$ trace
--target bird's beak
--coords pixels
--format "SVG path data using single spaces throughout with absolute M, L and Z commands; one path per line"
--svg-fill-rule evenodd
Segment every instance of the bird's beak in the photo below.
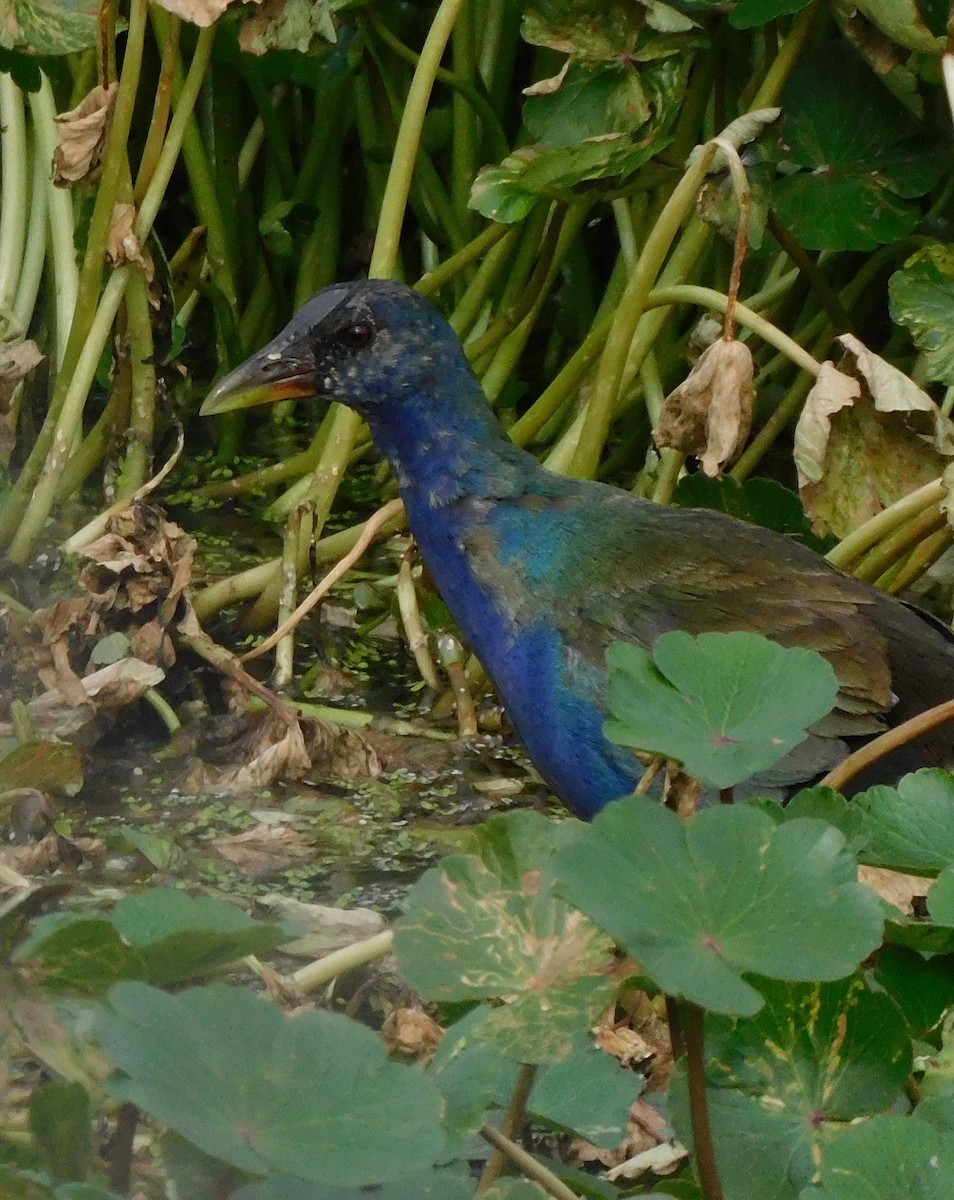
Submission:
M 200 415 L 209 416 L 289 398 L 295 398 L 315 395 L 313 355 L 303 340 L 288 337 L 292 330 L 291 325 L 270 343 L 220 380 L 212 389 L 201 406 Z

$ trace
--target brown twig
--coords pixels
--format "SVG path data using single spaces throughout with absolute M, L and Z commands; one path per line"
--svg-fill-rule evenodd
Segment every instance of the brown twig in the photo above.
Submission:
M 840 791 L 862 771 L 900 747 L 909 743 L 954 718 L 954 700 L 949 700 L 921 713 L 870 741 L 847 757 L 822 779 L 817 786 L 826 786 Z

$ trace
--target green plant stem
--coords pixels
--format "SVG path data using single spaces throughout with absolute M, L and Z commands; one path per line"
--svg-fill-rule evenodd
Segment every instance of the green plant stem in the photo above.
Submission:
M 497 115 L 487 98 L 473 81 L 476 75 L 464 76 L 456 70 L 456 60 L 454 72 L 439 67 L 435 74 L 436 81 L 451 87 L 472 109 L 481 122 L 490 142 L 490 158 L 500 161 L 509 151 L 508 140 Z M 384 24 L 374 12 L 369 10 L 368 19 L 375 33 L 391 50 L 416 67 L 420 57 L 417 52 L 400 41 Z
M 883 538 L 857 562 L 853 569 L 853 575 L 868 582 L 875 582 L 893 565 L 903 558 L 925 538 L 944 528 L 947 522 L 947 515 L 938 507 L 931 506 Z
M 695 1161 L 705 1200 L 722 1200 L 723 1193 L 717 1167 L 709 1115 L 706 1074 L 704 1034 L 705 1011 L 697 1005 L 687 1002 L 683 1006 L 684 1020 L 682 1024 L 685 1040 L 690 1112 L 693 1135 Z
M 127 442 L 126 460 L 117 498 L 130 498 L 151 476 L 152 447 L 155 421 L 156 377 L 154 362 L 152 327 L 150 318 L 148 284 L 142 268 L 134 267 L 131 271 L 126 293 L 127 332 L 131 379 L 131 408 Z
M 836 545 L 825 557 L 831 564 L 843 570 L 851 570 L 856 560 L 872 547 L 927 509 L 945 502 L 948 496 L 948 490 L 941 478 L 930 482 L 899 500 L 866 522 Z
M 905 562 L 878 578 L 875 582 L 876 586 L 894 595 L 902 592 L 919 578 L 925 571 L 929 569 L 950 546 L 952 542 L 952 531 L 946 523 L 936 532 L 926 537 L 912 550 Z
M 820 366 L 817 360 L 794 340 L 747 305 L 736 303 L 734 313 L 736 321 L 787 356 L 794 364 L 814 378 L 819 374 Z M 713 289 L 696 285 L 685 284 L 655 289 L 649 296 L 646 307 L 650 308 L 681 303 L 690 303 L 722 313 L 726 312 L 729 300 L 726 295 Z
M 436 73 L 462 4 L 464 0 L 442 0 L 427 36 L 405 102 L 403 115 L 396 139 L 369 270 L 370 278 L 395 278 L 400 245 L 400 236 L 424 120 Z
M 397 272 L 400 238 L 423 124 L 436 72 L 463 0 L 442 0 L 423 46 L 418 66 L 409 88 L 388 174 L 369 271 L 370 278 L 394 278 Z M 340 405 L 333 405 L 329 434 L 313 476 L 308 498 L 313 507 L 315 532 L 320 533 L 328 516 L 362 422 L 356 414 Z M 250 619 L 255 624 L 273 617 L 277 605 L 277 576 L 272 570 L 267 585 L 253 609 Z M 307 564 L 311 538 L 303 534 L 299 544 L 299 563 Z
M 16 338 L 25 336 L 32 319 L 41 282 L 48 243 L 48 217 L 49 213 L 48 196 L 48 162 L 42 153 L 38 136 L 35 130 L 32 145 L 33 168 L 30 189 L 30 206 L 26 242 L 24 248 L 23 261 L 13 303 L 11 334 Z
M 585 423 L 569 469 L 570 474 L 583 478 L 595 476 L 609 429 L 633 340 L 650 291 L 667 256 L 681 224 L 690 215 L 698 192 L 715 154 L 715 146 L 707 145 L 690 165 L 669 198 L 644 246 L 623 295 L 600 360 L 594 385 L 587 407 Z
M 292 979 L 297 988 L 306 993 L 324 986 L 340 975 L 367 963 L 383 957 L 392 950 L 394 938 L 393 931 L 388 930 L 335 951 L 293 973 Z
M 176 733 L 181 727 L 181 722 L 171 705 L 165 699 L 153 686 L 143 692 L 143 700 L 150 705 L 163 722 L 170 736 Z
M 15 562 L 26 562 L 52 508 L 63 471 L 80 424 L 84 403 L 127 284 L 130 268 L 120 268 L 111 275 L 94 315 L 49 435 L 50 452 L 44 459 L 29 505 L 10 545 L 9 556 Z M 148 236 L 177 159 L 186 127 L 208 65 L 214 38 L 214 26 L 200 31 L 191 65 L 152 180 L 140 206 L 134 228 L 137 239 L 143 243 Z
M 815 0 L 795 17 L 791 29 L 749 106 L 750 111 L 777 105 L 779 98 L 811 35 L 822 8 L 820 0 Z
M 471 102 L 459 89 L 455 89 L 452 104 L 453 122 L 451 198 L 455 209 L 467 226 L 473 217 L 467 207 L 472 183 L 478 167 L 478 128 Z M 453 39 L 453 53 L 454 75 L 460 78 L 473 80 L 477 73 L 474 0 L 465 0 L 454 28 Z
M 29 195 L 26 182 L 29 178 L 27 142 L 23 95 L 9 72 L 0 73 L 0 167 L 2 171 L 0 215 L 0 316 L 5 320 L 14 306 L 18 280 L 21 272 L 26 239 Z
M 562 1182 L 558 1177 L 519 1145 L 491 1126 L 485 1125 L 481 1130 L 481 1136 L 493 1146 L 496 1152 L 508 1159 L 523 1175 L 537 1183 L 547 1194 L 557 1200 L 580 1200 L 579 1196 Z M 481 1196 L 479 1189 L 475 1195 Z
M 526 1120 L 526 1108 L 535 1079 L 537 1070 L 535 1065 L 522 1063 L 510 1100 L 499 1131 L 502 1137 L 510 1141 L 518 1136 Z M 495 1151 L 486 1163 L 475 1193 L 476 1197 L 484 1195 L 502 1174 L 507 1161 L 508 1155 L 501 1147 L 495 1147 Z M 485 1127 L 484 1136 L 490 1127 Z M 488 1136 L 487 1140 L 495 1144 Z
M 161 48 L 161 66 L 148 133 L 139 164 L 134 191 L 135 203 L 140 203 L 151 180 L 160 154 L 171 108 L 175 71 L 179 56 L 181 20 L 174 16 L 169 22 L 164 37 L 159 37 Z
M 431 296 L 475 261 L 483 259 L 485 255 L 512 231 L 513 227 L 503 224 L 491 223 L 479 234 L 459 250 L 422 276 L 414 286 L 422 295 Z
M 512 264 L 516 246 L 523 235 L 521 226 L 505 226 L 505 235 L 492 246 L 483 258 L 474 275 L 449 318 L 449 323 L 462 341 L 471 333 L 481 316 L 491 294 L 508 264 Z
M 73 393 L 79 360 L 84 355 L 95 316 L 104 267 L 106 241 L 121 178 L 128 168 L 126 152 L 141 64 L 146 20 L 146 0 L 132 0 L 124 63 L 104 154 L 102 172 L 92 215 L 83 265 L 80 273 L 77 297 L 61 368 L 43 426 L 15 484 L 0 510 L 0 545 L 17 542 L 16 561 L 24 562 L 49 512 L 32 494 L 35 488 L 51 502 L 54 490 L 48 487 L 50 475 L 62 472 L 67 451 L 76 435 L 82 406 L 72 405 L 73 423 L 67 432 L 68 442 L 53 443 L 64 436 L 62 413 L 69 392 Z M 37 502 L 40 507 L 27 518 L 27 511 Z M 25 521 L 29 530 L 25 535 L 20 532 Z

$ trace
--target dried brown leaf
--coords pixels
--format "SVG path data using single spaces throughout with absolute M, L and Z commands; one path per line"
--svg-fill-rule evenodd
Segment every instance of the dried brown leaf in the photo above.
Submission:
M 252 878 L 268 875 L 284 870 L 295 862 L 314 857 L 315 849 L 313 842 L 302 833 L 285 825 L 278 826 L 261 824 L 240 834 L 223 836 L 213 840 L 212 845 L 219 855 L 235 865 Z
M 142 268 L 148 281 L 152 281 L 155 274 L 154 264 L 148 249 L 144 248 L 134 230 L 137 211 L 134 205 L 129 203 L 118 203 L 114 205 L 111 222 L 107 235 L 106 252 L 112 266 L 117 267 L 131 264 Z
M 850 334 L 839 338 L 846 352 L 840 368 L 824 362 L 795 429 L 795 453 L 801 498 L 816 531 L 843 537 L 889 505 L 941 474 L 954 454 L 954 424 L 942 414 L 933 401 L 904 374 L 872 352 Z
M 262 910 L 271 920 L 287 920 L 305 928 L 308 932 L 281 947 L 282 953 L 312 961 L 335 951 L 383 932 L 388 927 L 385 918 L 377 911 L 365 908 L 342 909 L 329 906 L 303 902 L 274 892 L 256 901 L 256 908 Z
M 255 714 L 247 726 L 244 735 L 231 749 L 232 762 L 225 767 L 217 768 L 207 763 L 198 763 L 192 768 L 183 787 L 189 792 L 233 792 L 265 788 L 279 778 L 295 780 L 311 768 L 301 724 L 288 722 L 271 711 Z
M 182 19 L 190 22 L 201 27 L 207 27 L 215 22 L 235 0 L 157 0 L 160 6 Z M 261 0 L 242 0 L 243 3 L 261 3 Z
M 382 1028 L 383 1040 L 389 1053 L 396 1053 L 426 1062 L 430 1060 L 436 1052 L 444 1036 L 444 1031 L 437 1022 L 418 1006 L 395 1008 L 387 1017 Z
M 861 865 L 858 870 L 858 880 L 875 891 L 879 896 L 910 916 L 923 912 L 923 902 L 931 881 L 926 879 L 883 868 Z
M 54 154 L 54 183 L 58 186 L 67 186 L 81 180 L 95 179 L 101 161 L 117 89 L 98 85 L 73 109 L 57 116 L 56 120 L 60 128 Z
M 0 464 L 8 465 L 16 442 L 16 432 L 19 415 L 19 400 L 22 390 L 22 381 L 44 358 L 35 341 L 29 340 L 17 343 L 8 342 L 0 345 Z
M 753 361 L 747 346 L 739 341 L 721 338 L 702 352 L 685 381 L 672 391 L 665 401 L 654 435 L 657 446 L 671 448 L 700 459 L 705 475 L 716 476 L 744 445 L 750 432 L 755 395 Z

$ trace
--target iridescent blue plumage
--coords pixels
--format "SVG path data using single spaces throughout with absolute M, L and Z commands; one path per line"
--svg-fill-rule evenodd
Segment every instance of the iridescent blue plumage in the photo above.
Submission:
M 348 403 L 364 416 L 395 473 L 422 556 L 465 637 L 489 672 L 533 761 L 557 794 L 584 817 L 632 789 L 642 770 L 636 757 L 605 740 L 605 651 L 617 639 L 649 646 L 664 630 L 754 630 L 786 644 L 813 647 L 827 656 L 840 680 L 839 706 L 779 773 L 780 782 L 797 782 L 820 772 L 844 753 L 843 737 L 865 737 L 954 693 L 954 646 L 943 630 L 896 601 L 837 571 L 811 552 L 784 537 L 711 512 L 660 508 L 613 487 L 555 476 L 511 443 L 487 404 L 454 333 L 424 298 L 401 284 L 381 281 L 339 285 L 319 293 L 271 344 L 220 384 L 204 409 L 212 412 L 281 395 L 315 393 Z M 918 762 L 951 762 L 950 740 L 943 732 L 920 745 Z

